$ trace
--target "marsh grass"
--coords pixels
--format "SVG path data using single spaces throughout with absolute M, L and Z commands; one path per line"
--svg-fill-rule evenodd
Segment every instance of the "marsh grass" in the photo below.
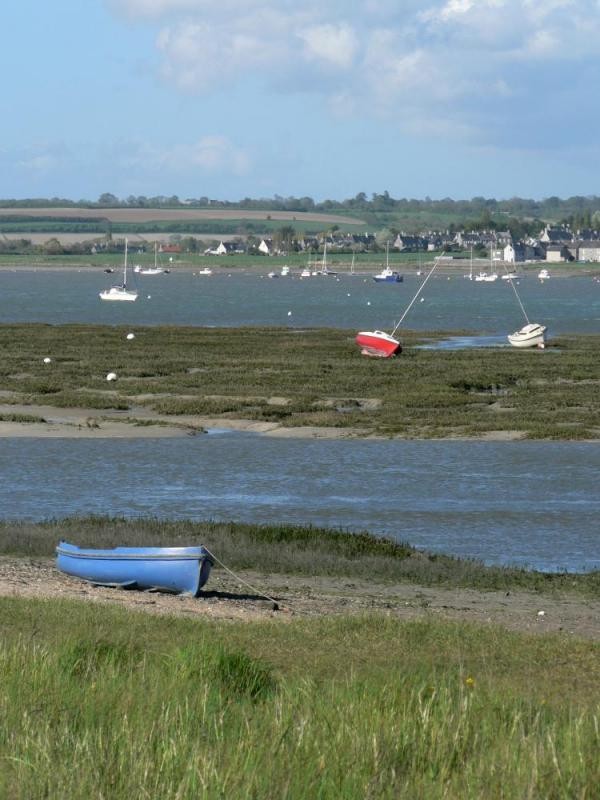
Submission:
M 18 413 L 0 413 L 0 421 L 22 423 L 44 423 L 47 421 L 42 416 Z
M 421 551 L 405 544 L 364 532 L 352 532 L 308 526 L 282 525 L 255 525 L 242 523 L 174 521 L 153 518 L 137 519 L 99 517 L 71 518 L 41 522 L 0 521 L 0 554 L 36 557 L 54 555 L 56 546 L 63 539 L 84 547 L 145 546 L 176 546 L 202 543 L 230 568 L 252 570 L 268 573 L 314 576 L 343 576 L 380 582 L 413 582 L 425 586 L 466 587 L 481 590 L 507 590 L 519 588 L 542 593 L 573 593 L 600 597 L 600 572 L 578 573 L 546 573 L 515 567 L 490 567 L 477 561 Z
M 600 409 L 596 401 L 599 382 L 597 371 L 598 335 L 557 338 L 545 351 L 519 351 L 507 348 L 442 351 L 414 347 L 426 338 L 438 338 L 442 333 L 404 333 L 404 353 L 394 360 L 361 358 L 350 331 L 259 328 L 219 329 L 156 327 L 137 328 L 135 341 L 125 341 L 126 328 L 76 325 L 55 326 L 31 324 L 0 326 L 3 363 L 0 372 L 0 390 L 9 393 L 7 402 L 87 408 L 129 410 L 141 404 L 154 414 L 219 417 L 233 416 L 278 422 L 285 426 L 319 426 L 356 429 L 365 434 L 415 437 L 480 436 L 491 431 L 517 431 L 529 438 L 562 439 L 597 439 L 600 435 Z M 111 370 L 119 376 L 107 391 L 106 374 Z M 54 358 L 51 364 L 42 363 L 46 353 Z M 283 404 L 270 403 L 272 397 L 283 398 Z
M 82 603 L 29 601 L 1 598 L 0 603 L 0 718 L 0 795 L 20 799 L 37 797 L 82 799 L 91 797 L 234 798 L 423 798 L 465 800 L 487 797 L 593 798 L 600 783 L 597 646 L 556 637 L 527 637 L 502 631 L 433 621 L 403 623 L 379 616 L 305 622 L 216 625 L 200 621 L 165 619 Z

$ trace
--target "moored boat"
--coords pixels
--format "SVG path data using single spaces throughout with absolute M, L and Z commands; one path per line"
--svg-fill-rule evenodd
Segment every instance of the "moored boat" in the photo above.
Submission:
M 422 283 L 398 322 L 390 334 L 380 330 L 368 331 L 362 331 L 357 334 L 355 338 L 356 344 L 360 346 L 362 355 L 375 357 L 388 358 L 400 353 L 402 349 L 400 341 L 395 338 L 396 333 L 429 279 L 437 267 L 438 263 L 438 259 L 436 259 L 433 266 Z
M 402 348 L 400 342 L 391 335 L 379 330 L 373 331 L 364 331 L 357 333 L 355 341 L 361 348 L 361 354 L 378 357 L 390 357 L 400 352 Z
M 377 282 L 396 283 L 403 282 L 403 275 L 391 269 L 389 265 L 389 241 L 386 245 L 386 265 L 381 271 L 373 276 L 373 279 Z
M 87 549 L 62 541 L 56 547 L 57 567 L 62 572 L 97 585 L 149 591 L 162 591 L 180 594 L 190 594 L 196 598 L 208 579 L 213 563 L 210 553 L 204 546 L 176 547 L 118 547 L 111 549 Z
M 507 337 L 511 345 L 521 348 L 532 347 L 538 347 L 543 348 L 545 345 L 545 340 L 547 327 L 538 323 L 528 323 L 513 334 L 509 334 Z
M 123 282 L 99 293 L 100 299 L 106 301 L 124 301 L 133 302 L 137 300 L 138 296 L 138 292 L 127 287 L 127 265 L 128 241 L 125 237 L 124 258 L 124 265 Z
M 396 283 L 403 282 L 403 275 L 386 267 L 387 268 L 382 269 L 380 273 L 378 273 L 373 276 L 373 280 L 377 282 L 385 282 Z

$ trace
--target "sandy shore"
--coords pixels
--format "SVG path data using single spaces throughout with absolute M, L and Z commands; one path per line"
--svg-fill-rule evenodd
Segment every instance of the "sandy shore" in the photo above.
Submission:
M 267 574 L 244 571 L 234 578 L 221 570 L 213 570 L 202 597 L 198 598 L 97 587 L 63 574 L 56 569 L 53 559 L 39 559 L 0 557 L 0 596 L 45 599 L 74 599 L 87 602 L 116 604 L 129 609 L 154 614 L 183 616 L 224 621 L 289 620 L 340 614 L 383 613 L 405 621 L 429 618 L 470 622 L 487 626 L 499 625 L 511 630 L 534 634 L 553 633 L 600 641 L 600 601 L 571 596 L 549 598 L 521 591 L 501 592 L 480 592 L 469 589 L 447 589 L 423 587 L 409 583 L 395 584 L 379 584 L 366 580 L 317 576 L 298 576 Z M 272 601 L 263 595 L 276 600 L 279 608 L 274 610 Z
M 133 406 L 127 411 L 87 409 L 0 403 L 0 416 L 23 415 L 40 418 L 40 422 L 34 421 L 29 422 L 0 419 L 0 438 L 93 438 L 100 439 L 127 438 L 132 439 L 178 437 L 200 434 L 215 429 L 252 432 L 280 438 L 345 439 L 353 438 L 389 439 L 389 436 L 379 437 L 362 428 L 333 428 L 312 426 L 286 427 L 278 423 L 241 419 L 180 415 L 176 416 L 155 414 L 145 406 Z M 524 434 L 519 431 L 489 431 L 476 439 L 482 441 L 513 441 L 523 438 Z M 449 437 L 448 439 L 464 439 L 468 437 Z

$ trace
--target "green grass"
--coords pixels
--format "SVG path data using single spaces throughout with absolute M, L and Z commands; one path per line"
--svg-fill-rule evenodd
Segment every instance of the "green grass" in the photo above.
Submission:
M 520 351 L 513 348 L 444 351 L 416 348 L 417 343 L 443 334 L 406 332 L 403 336 L 404 352 L 395 360 L 367 359 L 360 356 L 351 331 L 260 328 L 210 329 L 183 327 L 150 327 L 136 329 L 135 341 L 125 341 L 126 328 L 108 326 L 15 324 L 0 326 L 0 346 L 4 355 L 0 367 L 0 390 L 6 392 L 4 403 L 129 410 L 134 417 L 136 406 L 144 405 L 154 415 L 170 415 L 176 422 L 179 415 L 212 417 L 216 420 L 229 417 L 276 422 L 289 427 L 306 425 L 355 429 L 364 434 L 426 438 L 454 436 L 479 436 L 498 431 L 520 431 L 525 437 L 541 439 L 598 439 L 600 435 L 600 410 L 597 403 L 597 356 L 600 338 L 596 335 L 555 338 L 545 351 Z M 107 385 L 106 373 L 116 371 L 120 380 Z M 51 365 L 42 363 L 47 354 L 53 358 Z M 285 398 L 283 404 L 270 398 Z
M 523 589 L 545 595 L 573 595 L 600 598 L 600 572 L 576 573 L 546 573 L 515 567 L 490 567 L 478 561 L 421 551 L 402 542 L 361 532 L 285 524 L 259 525 L 242 523 L 180 520 L 174 521 L 154 518 L 132 519 L 101 517 L 72 517 L 41 522 L 0 521 L 0 554 L 34 557 L 54 556 L 56 546 L 61 539 L 86 547 L 143 546 L 178 546 L 201 542 L 232 569 L 281 574 L 339 576 L 368 579 L 376 583 L 412 582 L 424 586 L 465 587 L 483 591 Z
M 556 798 L 595 797 L 600 783 L 598 682 L 600 678 L 598 646 L 557 636 L 529 637 L 491 629 L 426 620 L 407 624 L 384 616 L 228 625 L 174 618 L 163 618 L 85 603 L 0 598 L 0 763 L 0 796 L 10 798 L 166 798 L 307 798 L 417 798 L 457 800 L 509 797 Z

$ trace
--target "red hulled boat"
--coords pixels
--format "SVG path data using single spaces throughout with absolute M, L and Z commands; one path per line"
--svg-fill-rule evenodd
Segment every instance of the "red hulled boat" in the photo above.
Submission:
M 362 331 L 357 334 L 355 341 L 362 349 L 361 351 L 363 355 L 388 358 L 401 352 L 401 345 L 399 341 L 392 336 L 382 331 L 377 330 L 375 331 Z
M 398 339 L 394 338 L 396 333 L 410 309 L 413 305 L 436 268 L 438 264 L 438 259 L 435 259 L 433 266 L 427 275 L 398 322 L 390 334 L 380 330 L 368 331 L 362 331 L 357 334 L 355 340 L 356 344 L 361 348 L 361 354 L 375 357 L 388 358 L 400 353 L 402 349 L 401 345 Z

